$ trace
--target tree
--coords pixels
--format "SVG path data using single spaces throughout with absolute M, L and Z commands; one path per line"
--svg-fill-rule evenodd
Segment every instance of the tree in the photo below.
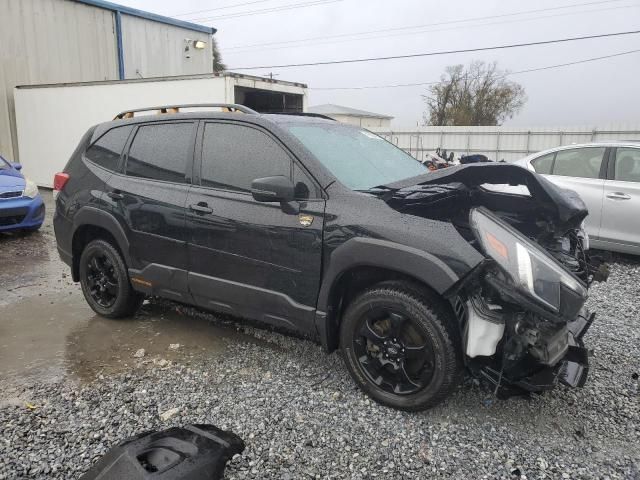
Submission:
M 221 55 L 215 37 L 212 37 L 212 43 L 213 65 L 213 73 L 223 73 L 226 69 L 226 65 L 222 61 Z
M 506 72 L 498 69 L 496 62 L 490 63 L 475 61 L 466 68 L 462 65 L 449 66 L 441 77 L 440 82 L 429 88 L 429 95 L 422 95 L 428 110 L 423 114 L 424 125 L 445 126 L 459 126 L 463 125 L 490 126 L 499 125 L 507 119 L 513 117 L 522 107 L 526 101 L 526 95 L 523 87 L 517 83 L 506 79 Z

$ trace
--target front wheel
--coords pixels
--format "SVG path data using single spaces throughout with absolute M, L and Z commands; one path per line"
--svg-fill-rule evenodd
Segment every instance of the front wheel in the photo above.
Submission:
M 444 307 L 442 300 L 430 292 L 426 292 L 407 282 L 382 282 L 364 291 L 349 304 L 343 317 L 341 328 L 341 348 L 348 370 L 360 388 L 379 403 L 399 409 L 413 411 L 427 409 L 439 403 L 450 394 L 462 377 L 462 361 L 454 319 L 450 311 Z
M 144 297 L 133 289 L 130 284 L 126 266 L 119 252 L 108 242 L 104 240 L 92 240 L 84 249 L 81 255 L 79 266 L 80 281 L 83 293 L 87 302 L 96 313 L 109 318 L 119 318 L 133 315 L 142 303 Z

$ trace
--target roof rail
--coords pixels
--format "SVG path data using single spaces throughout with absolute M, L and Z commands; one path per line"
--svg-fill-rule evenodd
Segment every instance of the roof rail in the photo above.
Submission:
M 335 119 L 326 115 L 317 113 L 305 112 L 269 112 L 271 113 L 279 115 L 286 115 L 299 116 L 312 117 L 324 119 L 333 121 L 337 121 Z
M 217 103 L 205 103 L 201 104 L 190 104 L 170 105 L 151 107 L 129 110 L 121 112 L 114 117 L 114 120 L 126 118 L 133 118 L 135 113 L 143 112 L 158 111 L 159 114 L 178 113 L 183 108 L 217 108 L 226 109 L 230 112 L 239 112 L 247 114 L 259 114 L 258 112 L 245 106 L 237 104 Z

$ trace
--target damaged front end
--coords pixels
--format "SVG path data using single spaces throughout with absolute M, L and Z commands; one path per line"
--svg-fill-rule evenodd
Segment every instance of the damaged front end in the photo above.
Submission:
M 608 272 L 606 265 L 588 255 L 588 237 L 581 226 L 589 211 L 576 193 L 561 190 L 543 178 L 518 166 L 503 164 L 465 166 L 427 176 L 417 185 L 390 185 L 392 192 L 387 194 L 387 202 L 398 211 L 451 222 L 465 239 L 485 256 L 485 260 L 477 266 L 448 293 L 458 319 L 466 362 L 471 372 L 489 382 L 500 397 L 549 390 L 560 382 L 573 388 L 585 385 L 588 372 L 588 353 L 582 339 L 595 317 L 584 307 L 591 281 L 606 280 Z M 528 193 L 509 193 L 513 185 L 526 186 Z

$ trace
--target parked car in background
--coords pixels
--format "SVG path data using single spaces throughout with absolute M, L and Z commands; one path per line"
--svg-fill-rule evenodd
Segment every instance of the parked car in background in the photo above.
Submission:
M 576 191 L 587 205 L 589 214 L 585 221 L 591 247 L 606 250 L 640 255 L 640 142 L 626 141 L 614 141 L 564 146 L 543 151 L 514 162 L 544 176 L 560 187 Z
M 42 225 L 45 214 L 45 206 L 35 183 L 25 178 L 21 171 L 21 164 L 11 163 L 0 156 L 0 231 L 13 231 L 17 230 L 32 231 L 38 230 Z

